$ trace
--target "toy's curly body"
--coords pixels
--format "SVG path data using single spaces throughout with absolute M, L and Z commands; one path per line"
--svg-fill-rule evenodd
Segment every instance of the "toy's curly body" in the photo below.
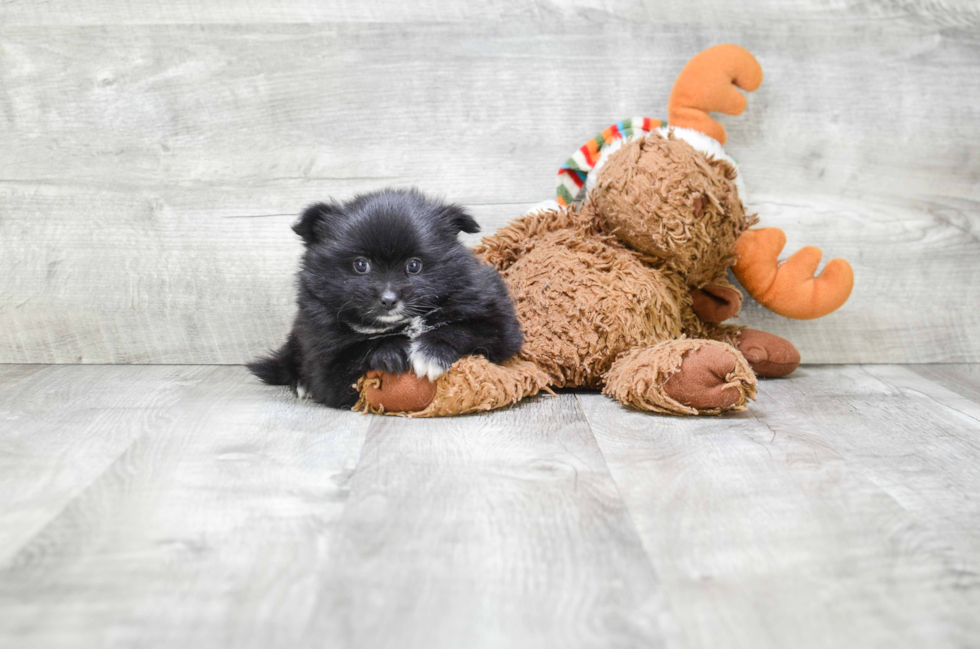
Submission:
M 744 409 L 756 393 L 756 376 L 783 376 L 793 371 L 801 358 L 791 343 L 771 334 L 722 323 L 738 314 L 742 296 L 725 278 L 732 266 L 745 288 L 772 310 L 797 318 L 820 317 L 841 305 L 850 291 L 850 268 L 841 259 L 830 262 L 821 277 L 813 278 L 820 251 L 805 248 L 780 266 L 775 262 L 784 241 L 771 230 L 748 230 L 756 218 L 746 214 L 738 168 L 723 151 L 724 129 L 707 116 L 707 109 L 739 114 L 746 101 L 732 84 L 753 91 L 761 82 L 761 68 L 749 52 L 735 46 L 719 46 L 694 57 L 682 73 L 670 97 L 670 128 L 645 118 L 620 122 L 580 149 L 560 173 L 559 201 L 535 209 L 485 239 L 474 252 L 499 270 L 513 298 L 525 340 L 519 358 L 498 367 L 478 358 L 463 358 L 440 378 L 431 400 L 402 399 L 387 377 L 375 375 L 361 382 L 360 409 L 367 411 L 407 411 L 419 416 L 446 415 L 500 407 L 550 387 L 595 387 L 624 404 L 638 409 L 677 414 L 716 414 Z
M 645 135 L 628 142 L 605 159 L 586 201 L 576 209 L 556 205 L 536 210 L 486 238 L 476 252 L 499 269 L 512 294 L 526 340 L 520 356 L 548 373 L 550 386 L 603 388 L 606 393 L 637 408 L 682 414 L 712 413 L 743 408 L 755 392 L 755 376 L 736 347 L 741 328 L 707 322 L 695 312 L 692 291 L 708 285 L 737 294 L 724 279 L 738 237 L 753 221 L 744 215 L 734 184 L 735 170 L 726 162 L 715 162 L 670 132 Z M 685 385 L 669 379 L 680 370 L 685 357 L 691 361 L 689 371 L 700 373 L 700 384 L 692 394 Z M 730 317 L 738 307 L 734 303 L 723 315 Z
M 681 335 L 682 288 L 675 278 L 645 264 L 594 221 L 563 208 L 533 212 L 503 229 L 496 235 L 488 238 L 476 252 L 499 269 L 510 291 L 527 340 L 520 355 L 546 371 L 555 387 L 601 387 L 605 374 L 619 354 L 628 349 L 676 338 Z M 534 245 L 525 250 L 514 250 L 528 230 L 535 231 Z

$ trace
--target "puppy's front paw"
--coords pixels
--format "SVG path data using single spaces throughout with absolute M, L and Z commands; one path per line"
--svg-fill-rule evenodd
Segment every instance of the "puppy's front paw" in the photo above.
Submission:
M 404 345 L 385 345 L 374 351 L 369 361 L 369 368 L 392 374 L 400 374 L 406 372 L 412 367 L 407 352 Z
M 419 377 L 423 377 L 433 381 L 443 374 L 460 356 L 457 352 L 447 345 L 439 343 L 426 342 L 417 340 L 411 345 L 410 357 L 414 371 Z

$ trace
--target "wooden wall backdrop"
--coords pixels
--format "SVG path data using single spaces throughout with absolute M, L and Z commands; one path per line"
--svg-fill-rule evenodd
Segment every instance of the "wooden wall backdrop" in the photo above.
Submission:
M 730 133 L 729 152 L 740 161 L 762 223 L 786 228 L 791 249 L 811 243 L 852 261 L 857 287 L 845 308 L 819 322 L 789 322 L 750 304 L 741 320 L 793 339 L 808 362 L 980 362 L 980 8 L 975 1 L 772 0 L 750 3 L 575 0 L 571 2 L 439 0 L 383 3 L 376 0 L 175 0 L 0 1 L 0 361 L 38 363 L 240 363 L 282 340 L 293 311 L 292 278 L 300 248 L 288 227 L 305 202 L 391 185 L 416 185 L 469 206 L 489 232 L 551 194 L 556 168 L 577 146 L 616 119 L 639 114 L 663 118 L 672 80 L 688 57 L 711 44 L 735 41 L 757 54 L 767 78 L 742 117 L 721 119 Z

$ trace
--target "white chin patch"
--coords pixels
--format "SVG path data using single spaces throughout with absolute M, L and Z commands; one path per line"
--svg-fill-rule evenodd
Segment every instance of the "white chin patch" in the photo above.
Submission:
M 404 321 L 405 317 L 400 313 L 394 313 L 387 315 L 379 316 L 375 319 L 379 322 L 389 324 L 399 323 Z
M 448 368 L 437 361 L 423 354 L 419 349 L 419 345 L 413 342 L 410 349 L 410 358 L 414 371 L 419 377 L 423 377 L 433 381 L 443 374 Z
M 375 335 L 389 332 L 390 331 L 395 328 L 396 324 L 391 324 L 378 327 L 366 327 L 349 322 L 349 326 L 355 331 L 363 335 Z

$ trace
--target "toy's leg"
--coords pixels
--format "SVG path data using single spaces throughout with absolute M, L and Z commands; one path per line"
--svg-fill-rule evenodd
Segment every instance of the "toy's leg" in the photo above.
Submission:
M 680 339 L 667 341 L 650 347 L 636 348 L 624 354 L 615 362 L 606 375 L 604 393 L 631 407 L 671 414 L 715 414 L 746 409 L 748 401 L 755 398 L 757 388 L 755 376 L 743 356 L 730 345 L 716 341 L 695 339 Z
M 757 376 L 765 378 L 776 378 L 783 377 L 793 372 L 799 365 L 801 358 L 799 352 L 791 342 L 778 336 L 762 331 L 726 324 L 703 324 L 697 328 L 697 336 L 730 344 L 743 354 Z
M 358 381 L 357 388 L 362 395 L 353 410 L 378 414 L 399 414 L 416 417 L 450 416 L 505 407 L 537 393 L 549 384 L 551 378 L 533 363 L 515 357 L 500 365 L 494 364 L 481 356 L 468 356 L 462 358 L 434 382 L 417 377 L 413 372 L 395 376 L 373 371 Z
M 801 358 L 799 352 L 792 343 L 778 336 L 762 331 L 751 329 L 742 329 L 737 340 L 737 347 L 749 362 L 752 368 L 758 376 L 768 378 L 776 378 L 785 376 L 793 372 L 799 365 Z

